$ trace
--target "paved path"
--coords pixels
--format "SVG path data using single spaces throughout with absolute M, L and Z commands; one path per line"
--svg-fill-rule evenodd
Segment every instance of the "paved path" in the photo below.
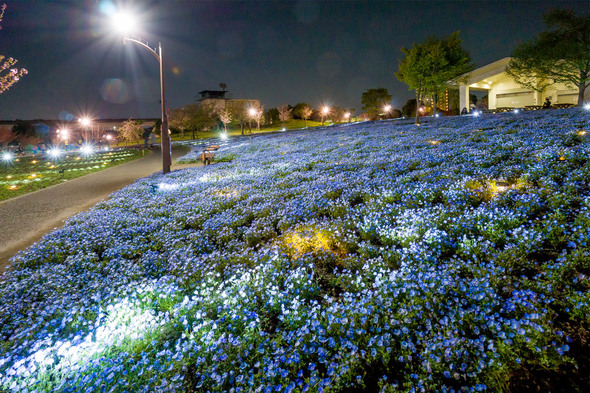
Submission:
M 11 199 L 0 203 L 0 274 L 4 272 L 9 263 L 9 259 L 18 251 L 26 248 L 31 245 L 53 229 L 62 226 L 64 220 L 77 213 L 86 210 L 109 195 L 138 179 L 149 175 L 162 169 L 161 151 L 156 148 L 152 153 L 142 158 L 101 171 Z M 173 147 L 172 152 L 172 161 L 188 152 L 188 147 Z M 185 165 L 172 164 L 171 171 L 190 166 L 197 166 L 197 164 Z

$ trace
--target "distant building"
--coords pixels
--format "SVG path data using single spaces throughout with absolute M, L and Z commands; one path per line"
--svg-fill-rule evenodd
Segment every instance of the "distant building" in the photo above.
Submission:
M 27 120 L 23 122 L 29 123 L 35 129 L 35 133 L 46 142 L 59 143 L 63 142 L 61 135 L 62 130 L 67 130 L 67 138 L 69 143 L 75 143 L 81 140 L 92 140 L 97 141 L 101 139 L 106 132 L 116 132 L 123 123 L 130 119 L 92 119 L 89 125 L 85 126 L 79 121 L 44 120 L 36 119 L 34 120 Z M 10 121 L 2 120 L 0 123 L 0 131 L 11 131 L 14 125 L 21 120 Z M 148 119 L 132 119 L 142 121 L 141 126 L 144 128 L 149 127 L 153 128 L 157 119 L 152 118 Z
M 531 90 L 518 85 L 513 78 L 504 73 L 511 58 L 507 57 L 477 69 L 459 78 L 460 111 L 464 108 L 470 111 L 469 96 L 471 90 L 480 91 L 486 91 L 488 95 L 488 109 L 493 110 L 504 108 L 522 108 L 534 106 L 542 106 L 544 101 L 548 97 L 553 104 L 570 104 L 577 105 L 578 95 L 578 90 L 559 83 L 551 85 L 542 92 Z M 590 99 L 590 89 L 586 89 L 585 99 Z
M 226 95 L 227 91 L 204 90 L 198 93 L 202 96 L 199 100 L 201 103 L 206 104 L 212 105 L 214 109 L 218 110 L 229 109 L 236 106 L 240 105 L 244 108 L 256 108 L 256 109 L 260 107 L 260 101 L 255 99 L 235 99 L 227 98 Z

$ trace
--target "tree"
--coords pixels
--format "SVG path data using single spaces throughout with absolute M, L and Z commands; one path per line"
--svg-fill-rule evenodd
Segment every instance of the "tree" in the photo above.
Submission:
M 122 123 L 119 129 L 120 136 L 126 141 L 131 142 L 139 140 L 144 130 L 141 126 L 142 121 L 138 120 L 132 120 L 130 119 Z
M 183 138 L 184 136 L 184 132 L 187 127 L 188 121 L 189 119 L 186 106 L 177 109 L 171 110 L 168 117 L 169 123 L 169 128 L 176 128 L 180 130 L 180 137 Z
M 313 113 L 313 109 L 308 105 L 301 109 L 301 118 L 305 120 L 305 125 L 307 128 L 307 121 L 311 116 Z
M 219 119 L 220 119 L 224 126 L 224 130 L 227 134 L 227 126 L 232 120 L 232 114 L 230 110 L 228 109 L 222 109 L 217 112 Z
M 474 65 L 471 61 L 469 55 L 461 46 L 462 41 L 458 37 L 459 32 L 455 32 L 446 38 L 440 39 L 433 37 L 428 38 L 424 44 L 416 44 L 410 49 L 403 47 L 402 51 L 406 56 L 399 64 L 399 68 L 396 77 L 409 86 L 410 90 L 415 90 L 417 103 L 421 103 L 428 94 L 433 97 L 433 107 L 436 113 L 436 96 L 447 87 L 447 83 L 453 79 L 474 69 Z M 419 114 L 416 110 L 416 124 L 419 124 Z
M 402 115 L 409 118 L 415 115 L 417 105 L 416 104 L 416 99 L 409 99 L 404 105 L 402 108 Z
M 292 118 L 292 114 L 293 108 L 290 108 L 288 104 L 284 104 L 278 107 L 277 108 L 277 109 L 279 113 L 279 118 L 283 125 Z
M 198 136 L 198 132 L 215 126 L 217 118 L 217 114 L 212 103 L 193 103 L 172 111 L 170 115 L 170 122 L 171 126 L 176 127 L 182 130 L 191 130 L 193 141 Z
M 231 118 L 233 122 L 240 126 L 241 131 L 241 135 L 244 135 L 244 131 L 245 125 L 249 122 L 250 118 L 248 113 L 248 109 L 246 107 L 246 103 L 242 101 L 233 101 L 229 107 L 229 110 L 231 114 Z
M 0 128 L 0 145 L 2 146 L 6 146 L 16 139 L 17 139 L 18 135 L 12 130 L 2 128 L 1 130 Z
M 277 108 L 271 108 L 265 113 L 266 123 L 272 125 L 274 121 L 275 122 L 279 121 L 279 112 Z
M 17 62 L 17 60 L 11 57 L 7 58 L 0 54 L 0 95 L 6 91 L 14 84 L 20 80 L 20 78 L 27 74 L 29 72 L 23 68 L 19 69 L 14 67 Z M 0 8 L 0 21 L 1 23 L 6 7 L 4 3 Z
M 305 108 L 310 106 L 306 103 L 302 102 L 301 103 L 297 103 L 293 108 L 293 118 L 298 119 L 303 119 L 303 113 L 302 113 Z
M 252 119 L 256 120 L 257 126 L 257 130 L 260 130 L 260 125 L 262 118 L 263 120 L 264 112 L 264 105 L 260 105 L 259 108 L 253 108 L 250 112 Z
M 392 98 L 387 89 L 383 88 L 378 88 L 374 89 L 369 89 L 365 92 L 362 95 L 361 101 L 363 110 L 366 111 L 370 118 L 373 120 L 377 119 L 379 115 L 383 110 L 383 108 Z
M 578 106 L 583 106 L 585 90 L 590 84 L 590 13 L 580 16 L 570 10 L 563 10 L 557 9 L 548 12 L 542 18 L 549 30 L 538 34 L 534 40 L 520 44 L 514 50 L 507 68 L 506 73 L 514 78 L 519 85 L 538 91 L 542 91 L 550 85 L 556 83 L 561 83 L 578 89 Z

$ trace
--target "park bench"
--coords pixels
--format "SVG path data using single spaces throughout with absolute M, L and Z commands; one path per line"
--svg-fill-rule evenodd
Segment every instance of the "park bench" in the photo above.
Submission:
M 204 165 L 209 165 L 214 158 L 215 157 L 215 153 L 214 152 L 218 150 L 221 147 L 218 145 L 209 145 L 203 149 L 201 156 L 201 159 Z
M 551 107 L 555 109 L 562 109 L 572 107 L 574 106 L 574 104 L 568 103 L 563 103 L 561 104 L 553 104 Z

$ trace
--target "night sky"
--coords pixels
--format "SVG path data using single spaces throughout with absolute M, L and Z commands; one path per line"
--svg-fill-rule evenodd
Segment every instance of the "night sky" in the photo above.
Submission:
M 230 1 L 154 0 L 150 1 L 80 0 L 72 1 L 0 0 L 7 5 L 0 33 L 0 54 L 19 60 L 18 66 L 28 68 L 29 74 L 0 96 L 0 120 L 29 119 L 62 119 L 87 115 L 96 118 L 154 118 L 160 116 L 158 62 L 147 50 L 132 44 L 123 45 L 121 37 L 113 29 L 109 15 L 114 6 L 134 10 L 140 21 L 139 37 L 154 48 L 161 40 L 166 67 L 166 84 L 168 108 L 176 108 L 195 101 L 200 90 L 219 90 L 219 83 L 226 83 L 230 98 L 258 98 L 267 109 L 286 103 L 306 102 L 316 107 L 327 104 L 356 109 L 357 114 L 361 112 L 361 95 L 366 89 L 384 87 L 393 95 L 392 106 L 399 109 L 414 94 L 393 76 L 402 57 L 401 47 L 423 42 L 429 36 L 445 36 L 457 30 L 474 63 L 479 67 L 508 56 L 519 42 L 531 39 L 544 28 L 541 17 L 544 12 L 556 7 L 573 9 L 583 13 L 588 12 L 590 1 L 324 1 Z

